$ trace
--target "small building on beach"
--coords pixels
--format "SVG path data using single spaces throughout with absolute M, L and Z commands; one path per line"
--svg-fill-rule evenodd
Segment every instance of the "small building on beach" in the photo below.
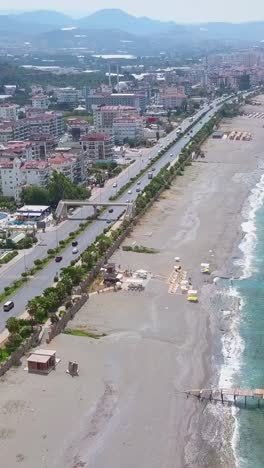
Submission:
M 34 351 L 27 360 L 28 366 L 28 372 L 35 373 L 44 374 L 48 374 L 51 370 L 55 369 L 56 363 L 56 351 L 47 349 L 40 349 L 35 351 Z

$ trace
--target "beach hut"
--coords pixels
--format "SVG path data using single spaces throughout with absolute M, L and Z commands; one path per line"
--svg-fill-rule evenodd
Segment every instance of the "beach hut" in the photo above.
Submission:
M 35 373 L 43 374 L 47 374 L 53 369 L 55 369 L 56 363 L 56 351 L 47 349 L 40 349 L 35 351 L 34 351 L 27 360 L 28 368 L 28 372 Z

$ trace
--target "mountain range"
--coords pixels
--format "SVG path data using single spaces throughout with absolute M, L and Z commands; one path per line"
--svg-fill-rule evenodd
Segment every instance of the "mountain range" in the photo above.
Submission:
M 90 47 L 100 39 L 101 46 L 108 49 L 112 37 L 115 43 L 115 38 L 122 42 L 139 43 L 144 35 L 145 47 L 158 43 L 167 50 L 178 45 L 199 44 L 214 41 L 223 41 L 229 44 L 238 43 L 242 45 L 264 43 L 264 22 L 238 23 L 214 23 L 192 24 L 179 24 L 173 21 L 161 21 L 143 17 L 136 17 L 118 9 L 104 9 L 90 15 L 77 19 L 56 11 L 41 10 L 14 14 L 0 14 L 0 38 L 8 39 L 19 38 L 26 40 L 39 47 Z

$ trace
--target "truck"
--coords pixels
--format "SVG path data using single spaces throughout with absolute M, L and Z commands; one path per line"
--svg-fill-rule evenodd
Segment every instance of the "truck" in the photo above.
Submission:
M 152 171 L 149 171 L 148 174 L 148 179 L 152 179 L 153 178 L 153 174 Z

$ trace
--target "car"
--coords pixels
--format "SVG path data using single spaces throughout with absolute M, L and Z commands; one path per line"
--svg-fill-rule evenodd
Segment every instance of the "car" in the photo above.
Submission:
M 73 241 L 72 243 L 72 247 L 77 247 L 78 245 L 78 241 Z
M 151 156 L 150 157 L 149 155 L 148 160 L 152 161 L 150 160 L 152 159 Z
M 77 254 L 78 252 L 78 248 L 76 247 L 74 248 L 73 248 L 72 252 L 73 254 Z
M 188 138 L 188 135 L 184 135 L 184 138 Z
M 141 183 L 141 181 L 139 181 L 138 180 L 137 185 L 140 185 Z
M 3 306 L 3 311 L 5 312 L 9 312 L 13 307 L 14 309 L 14 302 L 12 301 L 7 301 Z
M 114 183 L 113 186 L 113 188 L 117 188 L 117 183 Z
M 132 190 L 129 190 L 128 193 L 129 195 L 132 194 Z
M 138 193 L 142 191 L 141 190 L 138 186 L 136 189 L 137 194 Z
M 107 221 L 107 224 L 109 224 L 113 221 L 111 219 L 107 219 L 106 223 Z
M 152 171 L 155 171 L 155 167 L 152 167 Z
M 130 203 L 130 200 L 128 199 L 127 198 L 126 203 Z
M 170 157 L 173 157 L 173 154 L 171 152 Z
M 61 256 L 56 256 L 55 258 L 55 262 L 58 263 L 62 261 L 63 257 Z
M 113 208 L 111 208 L 107 211 L 110 213 L 113 213 Z

